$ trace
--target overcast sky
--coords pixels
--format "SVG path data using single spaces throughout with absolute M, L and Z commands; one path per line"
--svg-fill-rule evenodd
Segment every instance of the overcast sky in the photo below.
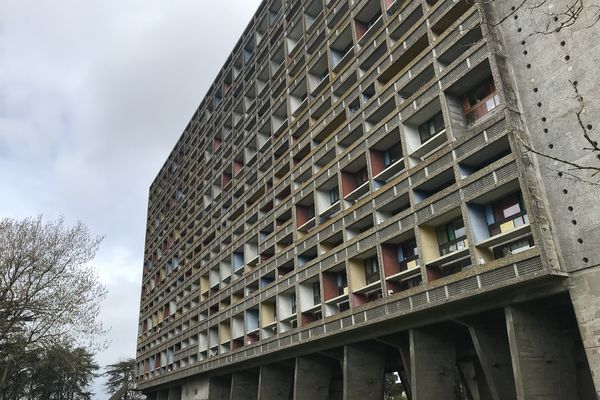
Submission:
M 102 320 L 111 329 L 109 349 L 97 356 L 98 362 L 103 365 L 134 355 L 136 337 L 148 188 L 153 179 L 259 4 L 259 0 L 171 0 L 167 1 L 147 0 L 44 0 L 0 0 L 0 199 L 0 216 L 18 218 L 40 214 L 51 220 L 63 215 L 68 223 L 81 220 L 96 234 L 106 236 L 95 263 L 110 295 L 103 305 Z M 98 381 L 96 385 L 97 398 L 105 398 Z

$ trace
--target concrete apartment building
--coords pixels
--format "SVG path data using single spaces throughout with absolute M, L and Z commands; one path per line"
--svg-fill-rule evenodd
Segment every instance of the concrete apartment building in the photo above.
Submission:
M 401 383 L 408 399 L 596 399 L 600 388 L 600 215 L 597 188 L 579 180 L 573 166 L 597 162 L 590 137 L 598 137 L 600 106 L 597 100 L 600 53 L 598 25 L 587 24 L 585 11 L 574 26 L 564 26 L 563 1 L 533 9 L 519 0 L 474 2 L 459 0 L 264 0 L 150 188 L 137 358 L 139 387 L 153 399 L 361 399 L 385 399 L 385 379 Z

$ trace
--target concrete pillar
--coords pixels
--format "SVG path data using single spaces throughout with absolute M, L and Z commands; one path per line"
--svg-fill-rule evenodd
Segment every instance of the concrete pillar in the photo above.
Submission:
M 434 327 L 425 329 L 413 329 L 409 331 L 410 344 L 412 400 L 447 399 L 454 391 L 456 350 L 453 342 L 444 331 Z
M 163 391 L 158 391 L 156 394 L 156 400 L 170 400 L 168 399 L 169 395 L 169 390 L 161 390 Z
M 482 369 L 492 400 L 512 400 L 516 399 L 516 395 L 509 344 L 506 329 L 503 325 L 489 320 L 484 323 L 469 323 L 469 332 Z
M 343 400 L 379 400 L 383 399 L 385 363 L 386 352 L 374 344 L 358 344 L 344 346 L 343 389 Z
M 579 328 L 579 331 L 587 359 L 593 382 L 596 398 L 600 400 L 600 313 L 598 307 L 600 303 L 600 266 L 570 274 L 570 280 L 569 291 Z
M 231 393 L 231 377 L 230 376 L 226 377 L 209 378 L 208 395 L 208 400 L 229 400 Z
M 181 400 L 208 400 L 208 395 L 209 383 L 208 379 L 191 379 L 183 383 L 181 392 Z
M 521 306 L 512 306 L 505 309 L 506 319 L 515 381 L 517 400 L 571 400 L 578 397 L 573 352 L 572 337 L 561 328 L 559 316 L 542 308 L 531 304 Z
M 294 400 L 329 400 L 330 387 L 332 378 L 332 365 L 331 361 L 320 357 L 310 357 L 300 357 L 296 358 L 294 377 Z
M 231 389 L 230 400 L 257 400 L 258 396 L 258 374 L 251 372 L 237 372 L 232 374 Z
M 176 387 L 174 388 L 170 388 L 168 392 L 168 400 L 181 400 L 181 387 Z
M 280 364 L 272 364 L 270 365 L 265 365 L 260 368 L 259 386 L 258 395 L 258 400 L 274 400 L 289 399 L 292 393 L 294 384 L 294 370 L 286 365 Z

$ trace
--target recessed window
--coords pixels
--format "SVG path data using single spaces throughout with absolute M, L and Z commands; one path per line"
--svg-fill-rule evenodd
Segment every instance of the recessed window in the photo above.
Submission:
M 422 144 L 426 142 L 433 137 L 441 133 L 445 128 L 443 114 L 440 112 L 430 119 L 424 123 L 420 125 L 418 129 L 420 138 Z
M 515 193 L 494 202 L 486 206 L 486 219 L 488 224 L 490 236 L 493 236 L 512 230 L 529 222 L 527 213 L 525 209 L 523 199 L 521 193 Z
M 471 124 L 473 123 L 500 105 L 500 100 L 493 80 L 489 78 L 462 97 L 463 109 L 467 123 Z
M 441 256 L 446 255 L 458 250 L 461 250 L 467 247 L 466 232 L 462 218 L 459 218 L 449 223 L 436 228 L 437 239 L 438 237 L 439 252 Z

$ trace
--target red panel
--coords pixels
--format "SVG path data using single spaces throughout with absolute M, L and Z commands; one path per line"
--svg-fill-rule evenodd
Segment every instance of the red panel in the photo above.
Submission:
M 383 153 L 383 152 L 376 150 L 370 150 L 371 165 L 372 169 L 373 176 L 375 176 L 384 170 L 385 168 Z
M 396 250 L 395 246 L 391 245 L 382 245 L 382 253 L 384 274 L 386 277 L 397 273 L 401 271 L 397 256 Z
M 323 282 L 324 300 L 326 301 L 331 299 L 337 297 L 338 294 L 336 282 L 335 275 L 327 273 L 323 273 Z

